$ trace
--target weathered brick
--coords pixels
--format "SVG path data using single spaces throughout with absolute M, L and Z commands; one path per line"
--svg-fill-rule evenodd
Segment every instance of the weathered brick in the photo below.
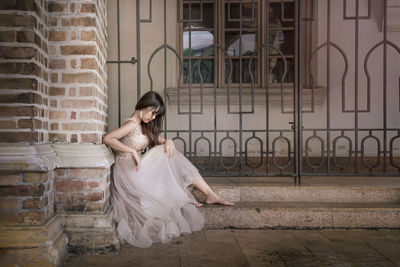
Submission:
M 25 103 L 30 104 L 34 103 L 38 104 L 42 104 L 42 98 L 40 95 L 33 93 L 23 93 L 19 94 L 3 94 L 0 99 L 0 103 Z
M 57 123 L 51 123 L 50 128 L 52 130 L 57 130 L 60 128 L 58 126 L 60 125 Z
M 96 23 L 95 18 L 91 17 L 81 17 L 79 18 L 62 18 L 61 25 L 64 27 L 91 27 L 96 26 Z
M 0 49 L 0 58 L 11 59 L 31 59 L 35 57 L 37 51 L 36 48 L 30 47 L 14 47 L 10 46 L 4 47 L 3 45 Z
M 44 207 L 48 204 L 48 200 L 47 196 L 42 197 L 28 198 L 23 201 L 22 206 L 23 209 L 40 209 Z
M 67 130 L 68 131 L 72 130 L 79 131 L 93 131 L 97 130 L 97 124 L 93 123 L 75 122 L 69 122 L 67 123 L 62 123 L 61 125 L 63 130 Z
M 0 88 L 3 89 L 29 89 L 36 90 L 38 86 L 38 82 L 36 79 L 32 78 L 8 78 L 0 77 Z
M 96 47 L 93 45 L 68 45 L 66 46 L 61 46 L 61 54 L 64 55 L 96 55 Z
M 59 168 L 55 170 L 55 177 L 58 178 L 67 178 L 68 170 L 69 169 Z
M 76 134 L 71 134 L 70 138 L 70 142 L 73 143 L 77 143 L 78 141 L 78 135 Z
M 35 115 L 37 111 L 37 108 L 35 107 L 22 106 L 14 107 L 8 107 L 0 106 L 0 116 L 5 117 L 24 116 L 30 116 L 30 117 Z
M 49 114 L 49 118 L 52 119 L 57 119 L 55 120 L 61 119 L 65 119 L 67 118 L 66 111 L 63 111 L 51 110 Z
M 14 31 L 0 31 L 0 42 L 15 42 L 16 38 L 16 32 Z M 0 9 L 1 11 L 1 7 Z
M 83 191 L 84 187 L 84 185 L 83 181 L 73 180 L 69 180 L 65 179 L 61 180 L 62 179 L 57 179 L 55 184 L 56 186 L 56 190 L 59 191 L 66 192 Z
M 4 1 L 0 1 L 0 10 L 9 10 L 16 9 L 16 0 L 2 0 Z
M 97 78 L 95 74 L 93 73 L 63 73 L 62 76 L 62 82 L 65 83 L 97 83 Z
M 73 168 L 75 169 L 70 169 L 69 172 L 68 177 L 71 178 L 95 178 L 104 177 L 109 171 L 109 169 L 101 168 Z
M 33 120 L 31 119 L 19 119 L 18 122 L 18 128 L 21 129 L 29 128 L 33 128 Z
M 69 96 L 74 97 L 76 96 L 76 88 L 75 87 L 71 87 L 70 89 L 69 87 Z
M 51 73 L 51 77 L 50 75 L 51 79 L 50 77 L 52 83 L 58 83 L 58 73 Z
M 51 16 L 49 20 L 50 22 L 50 26 L 53 27 L 57 27 L 58 25 L 58 20 L 59 22 L 58 17 L 59 16 Z
M 12 62 L 9 62 L 5 63 L 0 63 L 0 73 L 5 74 L 14 74 L 31 75 L 35 75 L 39 77 L 43 76 L 42 75 L 42 71 L 40 67 L 36 64 L 31 62 L 30 63 L 24 62 L 25 63 L 19 62 L 21 63 Z
M 96 11 L 95 4 L 93 3 L 82 3 L 81 6 L 80 12 L 83 13 L 95 13 Z
M 96 32 L 93 30 L 89 30 L 91 31 L 81 31 L 80 35 L 81 39 L 81 40 L 86 41 L 96 41 Z
M 75 120 L 76 118 L 76 112 L 75 111 L 71 111 L 70 115 L 70 119 L 71 119 Z
M 32 30 L 22 30 L 17 32 L 16 39 L 18 42 L 25 43 L 35 43 L 35 38 L 38 38 L 34 31 Z
M 65 94 L 65 88 L 63 87 L 50 87 L 49 91 L 49 95 L 52 96 L 64 96 Z
M 97 69 L 98 67 L 98 65 L 95 59 L 93 58 L 82 58 L 81 61 L 81 69 Z
M 2 120 L 0 120 L 0 129 L 16 129 L 16 121 L 12 121 L 6 120 L 8 121 Z
M 0 211 L 18 210 L 20 208 L 20 204 L 21 200 L 20 199 L 10 198 L 0 198 Z
M 70 64 L 71 68 L 76 69 L 77 67 L 77 60 L 75 59 L 71 59 Z
M 21 178 L 20 174 L 16 173 L 10 173 L 6 174 L 1 174 L 0 177 L 0 185 L 15 185 L 20 183 L 21 179 Z
M 48 181 L 49 176 L 48 172 L 26 172 L 24 173 L 23 174 L 23 181 L 29 183 L 37 183 L 44 182 Z
M 88 185 L 87 189 L 95 189 L 99 187 L 100 183 L 96 181 L 90 181 L 86 184 Z
M 79 91 L 79 95 L 82 96 L 94 96 L 94 88 L 92 87 L 80 87 Z
M 45 186 L 43 184 L 40 184 L 36 185 L 16 185 L 0 186 L 0 196 L 42 196 L 45 190 Z
M 97 134 L 96 133 L 86 134 L 82 133 L 81 136 L 81 141 L 84 143 L 95 143 L 100 141 Z
M 66 4 L 65 3 L 55 2 L 49 2 L 48 5 L 48 11 L 52 13 L 61 13 L 65 11 Z
M 67 33 L 64 31 L 58 31 L 52 30 L 54 31 L 50 31 L 49 36 L 49 41 L 66 41 L 67 39 Z
M 32 15 L 24 15 L 6 14 L 2 14 L 0 17 L 0 26 L 17 27 L 34 27 L 36 24 L 36 18 Z
M 38 132 L 0 132 L 0 143 L 8 143 L 27 142 L 37 142 L 39 141 Z
M 76 7 L 75 3 L 70 3 L 70 11 L 71 13 L 75 13 L 75 5 Z
M 87 108 L 96 107 L 96 101 L 92 99 L 78 99 L 74 100 L 61 100 L 61 107 L 64 108 Z
M 101 202 L 91 202 L 87 203 L 87 206 L 85 210 L 88 211 L 103 211 L 107 204 L 107 202 L 105 201 Z
M 89 194 L 88 192 L 87 199 L 89 201 L 96 201 L 103 200 L 104 196 L 104 192 L 90 192 Z
M 96 118 L 96 112 L 92 111 L 84 111 L 79 113 L 79 117 L 81 120 L 85 120 L 94 119 Z
M 66 60 L 64 59 L 51 59 L 49 63 L 49 68 L 54 69 L 65 69 L 66 67 Z
M 60 134 L 50 133 L 49 136 L 49 141 L 52 142 L 57 143 L 55 142 L 60 142 L 65 143 L 66 141 L 66 134 Z

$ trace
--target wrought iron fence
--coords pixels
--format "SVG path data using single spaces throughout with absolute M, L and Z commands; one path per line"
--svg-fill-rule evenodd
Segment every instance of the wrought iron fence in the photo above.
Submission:
M 162 95 L 169 104 L 169 111 L 164 123 L 164 134 L 175 141 L 185 155 L 207 176 L 293 176 L 295 183 L 300 183 L 300 177 L 306 175 L 333 175 L 400 176 L 400 122 L 399 118 L 400 106 L 400 67 L 393 58 L 400 56 L 399 41 L 395 35 L 388 36 L 388 1 L 355 0 L 351 1 L 277 0 L 176 1 L 175 10 L 177 15 L 176 26 L 178 30 L 181 46 L 176 46 L 167 42 L 167 36 L 171 30 L 171 24 L 167 22 L 172 2 L 162 0 L 163 14 L 162 24 L 153 27 L 163 27 L 163 40 L 151 54 L 143 55 L 141 49 L 141 24 L 152 23 L 153 1 L 149 1 L 147 19 L 141 19 L 140 0 L 136 0 L 136 56 L 129 60 L 121 60 L 120 47 L 120 0 L 117 0 L 118 59 L 107 62 L 118 64 L 118 93 L 121 86 L 121 63 L 137 64 L 137 98 L 142 94 L 142 79 L 149 79 L 152 91 L 154 80 L 163 81 Z M 167 71 L 171 64 L 177 68 L 176 88 L 168 88 Z M 151 73 L 152 60 L 159 54 L 163 55 L 163 73 Z M 202 46 L 195 37 L 202 34 L 213 41 Z M 168 62 L 167 52 L 175 56 L 175 63 Z M 141 73 L 141 64 L 147 64 L 147 74 Z M 179 120 L 184 120 L 184 127 L 174 128 Z M 198 128 L 206 121 L 211 122 L 208 127 Z M 122 106 L 121 97 L 118 97 L 118 107 Z M 118 117 L 121 124 L 121 112 L 119 107 Z

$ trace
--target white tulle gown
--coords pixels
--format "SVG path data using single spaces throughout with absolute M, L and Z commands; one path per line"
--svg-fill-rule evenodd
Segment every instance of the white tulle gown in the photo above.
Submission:
M 158 145 L 146 152 L 142 157 L 140 170 L 136 172 L 136 165 L 130 153 L 118 152 L 113 171 L 113 182 L 111 188 L 111 201 L 113 209 L 113 218 L 117 223 L 118 236 L 120 240 L 138 247 L 148 247 L 153 243 L 165 243 L 182 234 L 188 234 L 202 229 L 204 225 L 204 218 L 194 204 L 195 200 L 189 190 L 191 185 L 194 174 L 198 172 L 195 166 L 181 154 L 177 151 L 173 157 L 169 158 L 164 151 L 164 145 Z M 148 146 L 148 138 L 141 133 L 137 122 L 132 119 L 136 125 L 136 129 L 120 141 L 138 151 Z

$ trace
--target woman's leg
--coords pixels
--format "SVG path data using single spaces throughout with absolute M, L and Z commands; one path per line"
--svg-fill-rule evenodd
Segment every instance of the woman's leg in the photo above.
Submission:
M 235 203 L 230 202 L 223 198 L 213 191 L 203 178 L 199 173 L 196 173 L 194 177 L 193 178 L 192 184 L 198 189 L 205 194 L 207 198 L 206 201 L 207 204 L 217 204 L 228 205 L 232 205 Z

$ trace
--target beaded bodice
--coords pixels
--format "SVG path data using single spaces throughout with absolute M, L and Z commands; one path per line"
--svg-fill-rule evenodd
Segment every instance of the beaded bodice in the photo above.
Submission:
M 144 149 L 148 146 L 149 142 L 147 137 L 142 133 L 140 127 L 137 122 L 134 119 L 130 118 L 127 120 L 134 122 L 135 127 L 133 131 L 119 140 L 126 145 L 136 150 L 136 151 L 140 151 Z M 118 151 L 117 155 L 121 157 L 132 157 L 132 154 L 127 152 Z

